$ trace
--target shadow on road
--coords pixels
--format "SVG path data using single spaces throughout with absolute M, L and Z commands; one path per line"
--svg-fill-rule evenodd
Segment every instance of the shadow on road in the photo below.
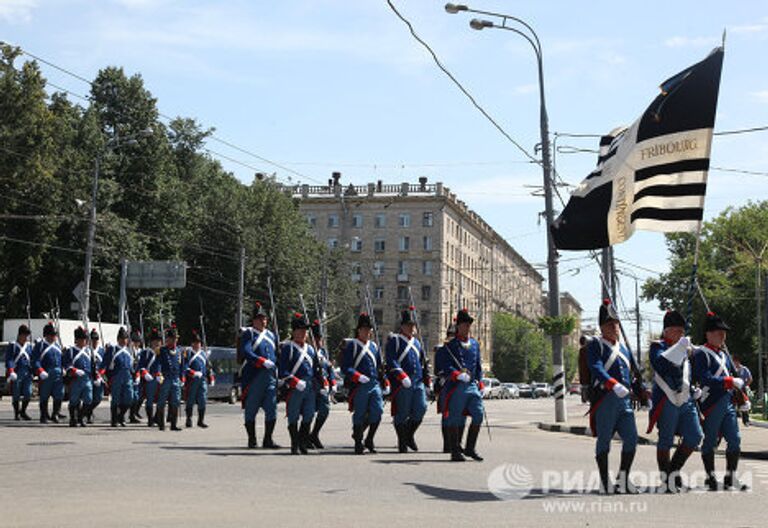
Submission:
M 427 496 L 437 499 L 455 502 L 471 503 L 478 502 L 489 502 L 498 501 L 499 499 L 491 493 L 486 491 L 475 491 L 446 488 L 416 483 L 403 483 L 406 485 L 412 486 L 418 491 Z

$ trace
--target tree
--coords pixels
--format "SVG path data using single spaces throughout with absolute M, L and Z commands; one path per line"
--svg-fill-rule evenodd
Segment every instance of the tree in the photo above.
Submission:
M 493 327 L 492 331 L 493 339 L 493 366 L 494 374 L 501 380 L 520 380 L 527 382 L 536 379 L 550 379 L 552 370 L 551 359 L 551 347 L 550 340 L 534 323 L 507 313 L 496 313 L 493 317 Z

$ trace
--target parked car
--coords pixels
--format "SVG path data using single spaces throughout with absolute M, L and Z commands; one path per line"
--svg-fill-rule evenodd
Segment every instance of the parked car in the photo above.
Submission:
M 520 390 L 517 384 L 510 382 L 506 382 L 502 384 L 505 391 L 506 397 L 516 399 L 520 398 Z
M 519 393 L 519 397 L 524 398 L 533 398 L 533 392 L 530 385 L 526 383 L 518 383 L 517 385 Z
M 536 397 L 547 397 L 551 396 L 551 389 L 549 384 L 545 383 L 533 383 L 533 390 Z
M 213 346 L 209 348 L 209 360 L 213 367 L 216 381 L 213 387 L 208 386 L 208 399 L 223 400 L 233 404 L 239 401 L 241 396 L 240 377 L 240 366 L 237 362 L 235 348 Z
M 574 394 L 578 395 L 581 394 L 581 384 L 577 383 L 571 383 L 568 390 L 568 394 Z

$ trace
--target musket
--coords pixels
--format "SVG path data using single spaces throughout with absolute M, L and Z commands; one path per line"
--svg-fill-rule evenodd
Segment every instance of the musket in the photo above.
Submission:
M 378 328 L 376 318 L 374 312 L 368 284 L 365 284 L 365 294 L 364 298 L 365 300 L 366 310 L 371 320 L 371 323 L 373 327 L 374 339 L 374 343 L 376 343 L 379 353 L 380 359 L 380 363 L 378 367 L 378 371 L 379 381 L 383 383 L 386 379 L 385 371 L 383 363 L 384 359 L 379 338 Z M 384 406 L 386 406 L 386 398 L 384 401 Z
M 310 319 L 309 318 L 306 305 L 304 299 L 303 294 L 299 293 L 299 298 L 302 311 L 305 322 L 309 327 L 308 330 L 311 339 L 311 343 L 314 349 L 315 343 L 315 338 Z
M 142 348 L 146 348 L 146 343 L 144 333 L 143 310 L 144 303 L 142 298 L 139 302 L 140 304 L 139 322 L 141 335 Z
M 277 321 L 276 310 L 277 312 L 273 293 L 271 275 L 269 272 L 267 278 L 267 283 L 268 293 L 270 301 L 270 317 L 272 321 L 273 326 L 273 330 L 275 334 L 275 338 L 279 343 L 280 337 L 279 330 L 279 326 Z
M 59 300 L 56 296 L 55 312 L 55 316 L 54 321 L 56 326 L 57 336 L 57 340 L 62 352 L 64 351 L 63 342 L 62 344 L 60 333 L 60 309 Z
M 29 331 L 32 332 L 31 315 L 31 304 L 30 299 L 29 288 L 27 288 L 26 291 L 26 308 L 28 324 Z M 30 336 L 30 343 L 32 340 L 32 336 Z
M 97 318 L 100 337 L 105 351 L 106 351 L 107 342 L 104 335 L 102 327 L 102 310 L 99 296 L 96 297 L 97 303 Z
M 160 322 L 161 334 L 163 337 L 165 334 L 164 322 L 163 309 L 163 297 L 161 294 L 160 298 L 159 311 L 159 318 Z
M 200 294 L 199 297 L 200 312 L 199 319 L 202 339 L 203 343 L 203 348 L 206 352 L 208 351 L 206 334 L 205 327 L 204 319 L 205 317 L 202 298 Z

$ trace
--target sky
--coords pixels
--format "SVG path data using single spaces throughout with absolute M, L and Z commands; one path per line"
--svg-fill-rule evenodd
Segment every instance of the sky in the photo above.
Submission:
M 226 168 L 248 183 L 256 170 L 272 173 L 287 183 L 325 183 L 334 169 L 342 172 L 342 183 L 415 182 L 421 176 L 444 183 L 545 274 L 546 245 L 542 197 L 531 195 L 542 182 L 542 173 L 470 104 L 383 0 L 286 0 L 282 2 L 173 0 L 0 0 L 0 39 L 91 80 L 105 65 L 123 66 L 128 74 L 140 73 L 164 115 L 191 117 L 251 155 L 212 141 L 208 145 Z M 535 29 L 542 43 L 546 98 L 552 134 L 602 134 L 637 119 L 657 93 L 660 82 L 704 57 L 727 36 L 716 132 L 768 125 L 768 4 L 761 1 L 590 2 L 473 0 L 469 7 L 521 17 Z M 391 0 L 451 72 L 508 133 L 530 153 L 539 141 L 539 101 L 535 59 L 530 45 L 513 32 L 469 29 L 470 14 L 446 14 L 442 0 Z M 715 137 L 711 166 L 763 173 L 754 175 L 711 170 L 704 217 L 711 218 L 727 208 L 768 196 L 768 132 Z M 635 284 L 668 269 L 668 253 L 661 233 L 640 232 L 616 248 L 623 301 L 633 307 Z M 563 252 L 560 268 L 560 291 L 569 291 L 583 304 L 585 320 L 594 322 L 601 297 L 597 265 L 583 252 Z M 557 137 L 556 169 L 566 182 L 576 185 L 594 168 L 595 156 L 596 138 Z M 87 84 L 42 64 L 48 81 L 79 94 L 87 94 Z M 655 302 L 643 302 L 644 331 L 659 331 L 662 314 Z M 251 154 L 278 163 L 272 166 Z

